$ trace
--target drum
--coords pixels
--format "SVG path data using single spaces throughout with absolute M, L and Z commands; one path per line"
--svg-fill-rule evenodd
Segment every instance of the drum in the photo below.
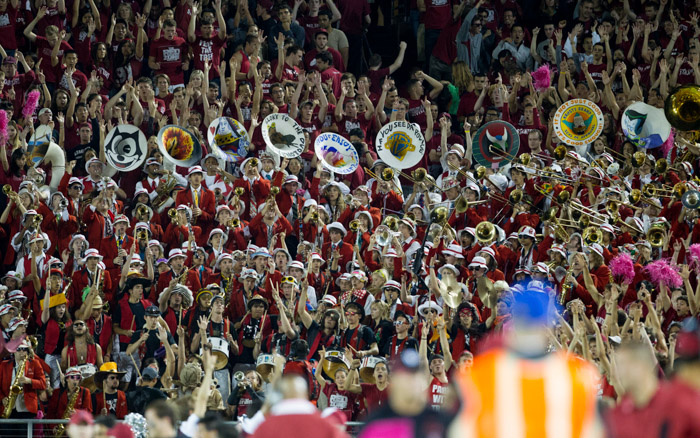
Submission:
M 97 371 L 96 365 L 92 364 L 86 364 L 75 367 L 80 370 L 82 378 L 81 386 L 82 386 L 88 389 L 92 392 L 96 391 L 97 387 L 94 381 L 94 376 Z
M 274 356 L 271 354 L 260 354 L 257 359 L 256 366 L 256 371 L 264 378 L 265 382 L 269 382 L 269 378 L 274 368 Z
M 323 370 L 327 376 L 334 380 L 335 379 L 335 375 L 338 369 L 344 368 L 349 371 L 351 363 L 346 360 L 345 356 L 343 351 L 339 350 L 330 350 L 326 351 L 324 365 Z
M 212 353 L 216 358 L 216 362 L 215 369 L 220 370 L 226 367 L 228 363 L 229 357 L 229 345 L 228 341 L 222 338 L 218 337 L 210 337 L 209 341 L 212 347 Z M 200 350 L 200 354 L 202 353 Z
M 367 356 L 362 359 L 359 372 L 360 377 L 363 382 L 370 383 L 375 383 L 375 379 L 373 374 L 375 366 L 379 363 L 384 361 L 382 358 L 373 356 Z

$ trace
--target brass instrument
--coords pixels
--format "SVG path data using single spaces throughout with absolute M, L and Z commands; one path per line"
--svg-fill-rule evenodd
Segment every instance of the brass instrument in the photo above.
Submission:
M 689 209 L 696 209 L 700 208 L 700 193 L 696 190 L 688 190 L 682 196 L 681 200 L 684 206 Z
M 280 191 L 280 188 L 276 186 L 274 186 L 270 188 L 270 195 L 269 193 L 268 199 L 274 199 Z
M 558 145 L 554 150 L 553 157 L 555 161 L 559 161 L 563 160 L 566 156 L 568 152 L 568 149 L 563 145 Z
M 420 168 L 413 170 L 410 176 L 402 171 L 399 171 L 399 175 L 416 184 L 423 183 L 428 183 L 438 190 L 442 190 L 441 189 L 430 176 L 425 168 Z M 393 173 L 393 169 L 386 169 L 382 173 L 383 175 L 386 170 L 391 170 Z M 382 179 L 386 176 L 382 175 Z
M 179 226 L 179 221 L 177 215 L 177 210 L 174 208 L 170 208 L 167 213 L 171 221 L 172 222 L 177 226 Z
M 700 129 L 700 86 L 693 84 L 689 84 L 677 88 L 666 98 L 664 106 L 664 111 L 666 118 L 671 125 L 680 131 L 695 131 Z
M 317 209 L 315 209 L 311 211 L 311 220 L 315 222 L 317 222 L 319 218 L 319 214 Z
M 664 243 L 665 231 L 662 225 L 652 225 L 648 231 L 646 236 L 646 240 L 650 243 L 652 247 L 659 248 L 657 247 L 662 247 Z
M 475 226 L 475 233 L 477 241 L 483 244 L 489 244 L 495 239 L 497 235 L 497 231 L 493 223 L 487 221 L 483 221 Z
M 552 207 L 544 213 L 541 217 L 541 222 L 552 222 L 554 225 L 554 232 L 556 237 L 560 240 L 564 242 L 568 242 L 570 236 L 569 234 L 559 221 L 556 216 L 558 212 L 557 207 Z
M 399 220 L 395 216 L 389 215 L 384 220 L 382 224 L 387 226 L 391 231 L 396 232 L 398 231 Z
M 679 182 L 674 185 L 670 190 L 657 188 L 653 183 L 645 184 L 642 188 L 642 192 L 646 197 L 653 198 L 657 197 L 672 198 L 681 199 L 683 195 L 687 192 L 688 188 L 687 184 L 684 182 Z
M 350 231 L 357 232 L 359 229 L 360 225 L 360 221 L 358 219 L 354 219 L 356 220 L 352 220 L 349 224 L 349 227 Z
M 665 174 L 668 169 L 668 163 L 667 159 L 663 158 L 661 158 L 656 161 L 654 168 L 656 173 L 659 174 Z
M 34 228 L 38 228 L 41 224 L 43 221 L 43 215 L 39 214 L 36 214 L 33 218 L 33 226 Z
M 227 224 L 228 227 L 231 228 L 236 228 L 240 227 L 241 223 L 239 218 L 232 218 Z
M 147 241 L 148 239 L 148 233 L 146 230 L 142 229 L 136 233 L 136 236 L 137 240 Z
M 585 228 L 582 234 L 582 237 L 585 243 L 589 245 L 595 243 L 599 243 L 602 239 L 602 234 L 597 226 L 590 226 Z
M 485 200 L 469 202 L 464 196 L 460 196 L 455 202 L 455 212 L 458 214 L 463 214 L 471 207 L 489 202 L 488 200 Z
M 8 195 L 12 192 L 12 188 L 10 184 L 5 184 L 2 189 L 3 194 Z
M 233 378 L 236 382 L 236 387 L 240 390 L 244 388 L 246 384 L 245 374 L 241 371 L 236 371 L 238 372 L 234 373 Z
M 168 179 L 163 183 L 158 185 L 156 189 L 157 196 L 154 199 L 152 203 L 153 208 L 158 209 L 170 198 L 170 194 L 174 188 L 177 183 L 177 179 L 172 175 L 168 175 Z
M 69 419 L 73 413 L 81 388 L 82 387 L 78 386 L 68 400 L 64 413 L 61 419 L 65 420 Z M 53 429 L 55 437 L 60 437 L 64 435 L 66 427 L 65 424 L 60 424 Z
M 378 181 L 382 181 L 391 183 L 397 191 L 398 195 L 403 195 L 403 193 L 400 187 L 396 185 L 396 183 L 392 180 L 394 179 L 386 180 L 382 178 L 388 176 L 388 175 L 389 174 L 384 171 L 389 170 L 392 172 L 392 179 L 393 177 L 393 171 L 392 169 L 386 169 L 383 171 L 381 176 L 379 176 L 373 172 L 369 169 L 365 167 L 365 172 L 373 178 Z
M 607 146 L 605 146 L 605 151 L 611 155 L 612 155 L 618 160 L 623 161 L 627 158 L 624 155 L 611 148 Z
M 559 302 L 560 306 L 564 306 L 567 300 L 567 297 L 573 285 L 571 283 L 565 282 L 567 283 L 562 283 L 561 292 L 559 298 Z M 572 267 L 570 266 L 567 270 L 566 274 L 564 278 L 568 277 L 572 272 Z
M 381 180 L 386 181 L 393 181 L 394 177 L 394 170 L 390 168 L 387 167 L 382 171 L 380 175 L 379 175 Z
M 184 272 L 180 275 L 178 277 L 177 283 L 181 285 L 185 285 L 187 278 L 188 271 L 187 267 L 185 267 Z
M 631 165 L 636 168 L 639 168 L 645 164 L 647 159 L 646 154 L 647 153 L 640 151 L 636 151 L 632 156 L 631 161 Z
M 10 417 L 11 413 L 15 407 L 17 400 L 18 396 L 23 392 L 23 385 L 19 384 L 19 379 L 25 375 L 26 366 L 28 361 L 28 355 L 22 361 L 16 373 L 16 375 L 9 392 L 7 405 L 4 408 L 2 418 L 6 419 Z
M 145 217 L 148 215 L 148 207 L 142 204 L 141 204 L 137 207 L 136 211 L 136 215 L 140 218 Z
M 257 158 L 253 158 L 249 161 L 249 165 L 252 167 L 257 168 L 259 165 L 259 160 Z

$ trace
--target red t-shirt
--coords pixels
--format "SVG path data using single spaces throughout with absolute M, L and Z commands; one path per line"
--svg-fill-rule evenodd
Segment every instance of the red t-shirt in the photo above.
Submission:
M 348 421 L 353 420 L 355 416 L 358 395 L 344 390 L 340 390 L 335 383 L 329 383 L 324 386 L 323 392 L 328 399 L 328 407 L 334 407 L 341 411 L 345 414 Z
M 330 47 L 328 47 L 326 52 L 330 53 L 333 59 L 333 67 L 342 73 L 344 70 L 344 65 L 342 57 L 340 53 L 336 50 Z M 315 56 L 320 52 L 314 48 L 306 53 L 304 57 L 304 62 L 307 71 L 313 69 L 317 69 Z
M 420 99 L 413 99 L 407 98 L 409 105 L 408 113 L 410 117 L 410 121 L 417 124 L 421 127 L 421 131 L 425 131 L 427 127 L 427 117 L 423 103 Z
M 7 50 L 13 50 L 18 48 L 15 35 L 15 31 L 17 19 L 17 9 L 12 8 L 10 2 L 7 2 L 7 6 L 4 12 L 0 12 L 0 45 Z
M 448 26 L 452 19 L 452 0 L 426 0 L 425 4 L 426 10 L 424 14 L 424 23 L 426 29 L 442 29 Z
M 197 36 L 196 40 L 191 46 L 193 52 L 194 68 L 200 70 L 204 71 L 204 61 L 211 61 L 211 67 L 209 75 L 210 80 L 220 76 L 219 72 L 220 58 L 220 49 L 225 46 L 226 41 L 220 38 L 217 33 L 210 38 L 206 39 L 201 36 Z
M 45 34 L 45 30 L 48 26 L 53 25 L 58 27 L 59 31 L 64 29 L 64 22 L 65 14 L 59 14 L 57 6 L 52 8 L 48 8 L 44 17 L 36 24 L 35 31 L 36 34 Z
M 332 79 L 332 90 L 334 95 L 339 98 L 341 91 L 341 83 L 342 73 L 332 66 L 321 72 L 321 78 L 322 82 L 326 82 L 328 79 Z
M 429 387 L 429 398 L 428 402 L 431 407 L 435 410 L 440 410 L 445 402 L 445 395 L 447 392 L 449 383 L 444 383 L 440 382 L 437 377 L 433 377 Z
M 371 413 L 373 410 L 381 408 L 388 400 L 388 393 L 387 388 L 381 392 L 375 384 L 363 383 L 361 385 L 362 391 L 362 395 L 365 401 L 365 406 L 368 413 Z
M 347 35 L 358 35 L 362 33 L 362 26 L 364 22 L 364 17 L 370 14 L 370 8 L 367 0 L 342 0 L 337 2 L 337 6 L 342 16 L 340 20 L 340 29 Z
M 353 119 L 352 119 L 347 116 L 343 116 L 342 120 L 337 123 L 339 134 L 349 139 L 349 132 L 353 129 L 358 128 L 362 130 L 366 138 L 367 131 L 371 123 L 371 119 L 367 119 L 365 116 L 365 113 L 358 113 L 358 117 Z
M 369 69 L 366 74 L 370 80 L 370 92 L 381 94 L 382 90 L 382 85 L 384 78 L 391 75 L 389 67 L 376 70 Z
M 46 68 L 46 66 L 51 66 L 51 55 L 53 48 L 49 43 L 47 39 L 41 36 L 37 36 L 35 44 L 37 48 L 37 54 L 39 58 L 43 60 L 42 63 L 44 75 L 47 83 L 54 83 L 60 78 L 57 78 L 55 70 L 52 68 Z M 58 52 L 58 57 L 60 60 L 66 50 L 72 50 L 72 46 L 65 41 L 61 41 L 61 46 Z
M 299 68 L 295 66 L 293 67 L 285 63 L 283 68 L 282 75 L 281 79 L 278 81 L 274 74 L 277 68 L 278 64 L 276 60 L 272 65 L 273 79 L 274 77 L 275 82 L 281 82 L 288 81 L 297 82 L 298 80 Z
M 171 85 L 180 85 L 184 83 L 184 74 L 182 68 L 182 63 L 185 59 L 187 51 L 187 43 L 182 37 L 174 37 L 171 41 L 161 38 L 152 42 L 149 55 L 155 58 L 155 61 L 159 63 L 161 68 L 155 74 L 164 74 L 170 77 Z

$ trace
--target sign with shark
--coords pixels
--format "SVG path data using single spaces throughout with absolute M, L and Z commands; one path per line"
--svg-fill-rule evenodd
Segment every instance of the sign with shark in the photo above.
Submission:
M 596 104 L 589 100 L 585 99 L 572 99 L 561 105 L 557 110 L 553 118 L 553 129 L 558 138 L 568 145 L 573 146 L 582 146 L 591 143 L 601 135 L 604 125 L 604 119 L 602 111 Z
M 506 165 L 518 154 L 520 139 L 518 133 L 512 124 L 498 120 L 486 123 L 482 127 L 478 129 L 473 138 L 472 143 L 473 156 L 478 163 L 488 168 L 495 169 Z

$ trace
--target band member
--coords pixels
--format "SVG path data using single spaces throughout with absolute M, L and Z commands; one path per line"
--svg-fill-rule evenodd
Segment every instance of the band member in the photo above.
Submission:
M 381 354 L 384 356 L 393 359 L 399 355 L 404 349 L 417 349 L 419 345 L 417 340 L 409 335 L 411 327 L 411 318 L 402 311 L 396 311 L 394 318 L 395 333 L 387 344 L 387 349 Z
M 127 280 L 125 287 L 126 293 L 119 301 L 113 315 L 113 329 L 115 333 L 119 335 L 119 342 L 125 351 L 135 331 L 144 326 L 145 322 L 146 310 L 152 303 L 143 297 L 144 287 L 150 285 L 150 280 L 140 276 L 132 275 Z M 124 386 L 126 386 L 136 374 L 135 368 L 131 358 L 124 351 L 120 351 L 119 356 L 119 362 L 126 375 Z
M 38 404 L 37 391 L 47 389 L 47 383 L 42 366 L 31 350 L 29 342 L 24 339 L 12 357 L 0 363 L 0 394 L 4 414 L 6 409 L 10 411 L 9 418 L 35 418 L 38 410 Z M 10 395 L 13 387 L 19 388 L 21 392 L 15 397 Z M 23 435 L 26 431 L 26 424 L 20 424 Z M 7 431 L 13 425 L 6 425 L 2 427 Z
M 51 296 L 47 292 L 42 302 L 41 327 L 44 337 L 44 350 L 46 354 L 44 360 L 51 368 L 51 388 L 58 388 L 60 384 L 60 365 L 61 353 L 65 344 L 65 336 L 67 329 L 70 329 L 70 317 L 67 311 L 66 304 L 67 302 L 65 294 L 61 293 Z
M 177 279 L 179 284 L 183 284 L 191 290 L 200 290 L 202 287 L 196 272 L 188 269 L 185 265 L 186 258 L 186 254 L 179 249 L 172 249 L 169 253 L 168 262 L 170 270 L 159 275 L 157 286 L 151 289 L 150 300 L 157 303 L 160 294 L 170 283 L 173 278 Z
M 81 410 L 92 412 L 92 397 L 89 389 L 81 386 L 82 378 L 81 371 L 76 367 L 70 367 L 65 374 L 65 386 L 58 391 L 54 391 L 49 402 L 48 418 L 59 419 L 70 418 L 76 411 Z
M 130 224 L 128 218 L 123 215 L 115 216 L 113 223 L 114 235 L 106 237 L 101 241 L 100 248 L 100 252 L 104 257 L 104 262 L 108 271 L 112 279 L 118 279 L 121 273 L 121 269 L 126 260 L 129 250 L 134 242 L 134 238 L 125 233 Z
M 167 324 L 170 333 L 175 334 L 179 326 L 185 325 L 186 321 L 185 314 L 192 305 L 194 300 L 192 292 L 186 286 L 175 284 L 176 280 L 171 280 L 170 286 L 161 294 L 158 301 L 159 305 L 159 309 L 163 318 Z
M 77 310 L 82 305 L 82 293 L 85 287 L 91 287 L 98 279 L 100 270 L 98 265 L 103 258 L 96 249 L 91 248 L 85 251 L 84 260 L 85 266 L 74 272 L 72 278 L 72 283 L 67 296 L 68 301 L 72 310 Z M 107 270 L 102 270 L 99 280 L 99 284 L 100 290 L 107 301 L 111 302 L 113 298 L 113 291 L 112 278 Z
M 370 328 L 359 323 L 365 318 L 365 311 L 362 305 L 355 302 L 349 302 L 345 307 L 345 316 L 347 320 L 348 327 L 341 336 L 340 345 L 343 348 L 350 348 L 357 357 L 361 359 L 367 356 L 380 354 L 374 334 Z
M 116 362 L 106 362 L 101 366 L 99 370 L 94 376 L 95 383 L 99 389 L 92 396 L 92 404 L 94 411 L 97 415 L 114 415 L 117 419 L 122 420 L 128 413 L 126 395 L 123 391 L 119 390 L 120 380 L 126 373 L 118 370 Z
M 85 364 L 94 364 L 97 369 L 103 364 L 102 346 L 96 344 L 92 336 L 89 332 L 85 322 L 81 320 L 75 320 L 71 326 L 67 329 L 66 344 L 61 353 L 61 368 L 66 369 Z

